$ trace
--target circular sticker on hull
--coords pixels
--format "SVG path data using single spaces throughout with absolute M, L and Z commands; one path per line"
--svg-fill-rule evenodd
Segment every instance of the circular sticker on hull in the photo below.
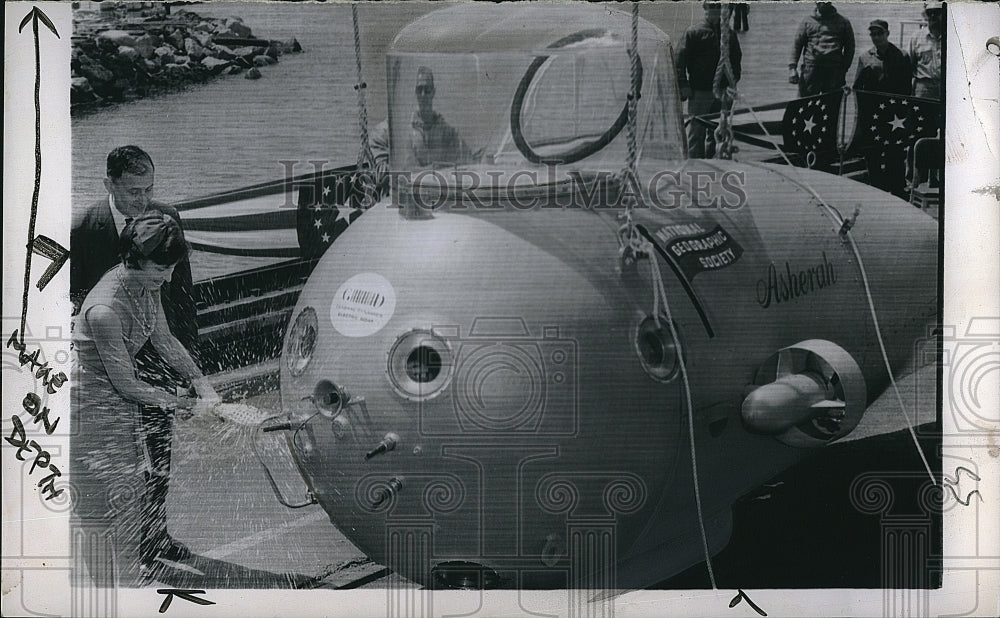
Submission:
M 347 337 L 366 337 L 378 332 L 391 318 L 394 312 L 396 301 L 395 291 L 389 281 L 378 273 L 368 272 L 354 275 L 339 287 L 331 304 L 330 315 L 332 324 L 338 332 Z

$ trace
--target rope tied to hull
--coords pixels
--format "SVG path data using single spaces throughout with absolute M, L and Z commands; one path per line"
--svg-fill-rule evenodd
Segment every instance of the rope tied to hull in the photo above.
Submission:
M 862 254 L 855 241 L 851 231 L 857 223 L 860 212 L 860 204 L 856 208 L 852 217 L 847 218 L 834 206 L 826 201 L 802 175 L 800 169 L 793 164 L 783 149 L 779 147 L 778 151 L 793 174 L 782 175 L 797 183 L 813 197 L 817 205 L 833 222 L 841 242 L 848 244 L 855 258 L 865 293 L 866 299 L 884 367 L 885 367 L 901 413 L 905 421 L 914 446 L 931 481 L 934 485 L 938 484 L 926 456 L 913 428 L 913 423 L 901 396 L 887 353 Z M 765 135 L 772 137 L 752 105 L 744 103 Z
M 679 345 L 680 339 L 670 309 L 665 286 L 653 244 L 643 236 L 633 218 L 633 211 L 642 195 L 637 176 L 637 159 L 638 151 L 636 130 L 638 102 L 640 94 L 640 83 L 638 43 L 638 3 L 633 1 L 629 54 L 631 62 L 631 87 L 628 104 L 627 145 L 628 149 L 626 166 L 619 176 L 624 193 L 621 200 L 625 211 L 619 218 L 624 220 L 618 230 L 620 262 L 626 265 L 636 264 L 641 257 L 648 257 L 653 294 L 653 319 L 660 328 L 661 303 L 673 341 L 677 342 L 678 361 L 681 371 L 688 419 L 693 486 L 700 533 L 704 555 L 712 588 L 717 589 L 703 513 L 698 474 L 694 428 L 694 411 L 689 379 L 684 357 Z
M 636 124 L 637 120 L 638 101 L 640 97 L 640 60 L 638 50 L 638 2 L 632 2 L 630 42 L 628 53 L 630 60 L 630 89 L 627 102 L 628 116 L 626 127 L 626 139 L 627 143 L 626 166 L 617 176 L 618 185 L 623 188 L 621 200 L 624 210 L 620 218 L 623 222 L 618 231 L 619 243 L 619 259 L 626 264 L 632 264 L 642 255 L 651 255 L 636 227 L 633 217 L 633 211 L 641 194 L 638 189 L 637 174 L 637 163 L 638 153 Z

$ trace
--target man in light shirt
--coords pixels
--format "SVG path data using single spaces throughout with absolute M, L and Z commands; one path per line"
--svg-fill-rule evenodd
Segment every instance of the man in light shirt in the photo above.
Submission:
M 927 29 L 921 29 L 910 37 L 905 51 L 913 71 L 913 92 L 914 96 L 937 100 L 941 100 L 941 53 L 944 10 L 940 2 L 929 2 L 924 5 L 923 14 L 927 25 Z
M 432 107 L 435 94 L 434 75 L 429 68 L 421 66 L 418 70 L 415 91 L 418 107 L 412 115 L 409 132 L 410 155 L 418 167 L 437 167 L 473 162 L 474 155 L 453 127 Z

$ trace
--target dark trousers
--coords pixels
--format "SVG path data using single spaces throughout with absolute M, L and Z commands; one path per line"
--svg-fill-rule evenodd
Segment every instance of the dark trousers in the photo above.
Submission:
M 170 475 L 171 445 L 174 412 L 157 407 L 140 406 L 140 414 L 143 433 L 142 444 L 150 465 L 144 474 L 146 497 L 143 515 L 143 533 L 140 552 L 143 559 L 150 559 L 164 547 L 167 539 L 166 502 Z
M 800 70 L 800 79 L 798 84 L 799 96 L 804 97 L 832 92 L 841 89 L 845 84 L 845 73 L 837 66 L 816 65 L 803 63 Z
M 869 184 L 904 199 L 908 197 L 905 187 L 906 181 L 906 153 L 901 149 L 873 150 L 864 153 L 869 173 Z
M 139 406 L 142 431 L 140 446 L 148 463 L 144 476 L 145 484 L 145 498 L 143 514 L 143 535 L 140 552 L 143 559 L 152 559 L 167 543 L 166 502 L 170 475 L 171 445 L 174 417 L 174 411 L 152 406 Z M 140 378 L 156 387 L 173 392 L 185 387 L 184 380 L 165 363 L 151 346 L 147 345 L 141 349 L 136 358 Z
M 734 30 L 739 31 L 748 31 L 749 29 L 748 21 L 749 5 L 746 3 L 736 3 L 734 7 Z

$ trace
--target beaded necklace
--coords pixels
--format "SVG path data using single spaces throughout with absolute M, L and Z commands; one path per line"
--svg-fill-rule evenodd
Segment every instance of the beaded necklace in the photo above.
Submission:
M 149 338 L 153 331 L 155 324 L 155 304 L 152 293 L 145 293 L 145 312 L 139 301 L 126 284 L 123 273 L 123 269 L 119 269 L 117 273 L 121 285 L 136 311 L 137 316 L 142 332 L 144 338 Z

